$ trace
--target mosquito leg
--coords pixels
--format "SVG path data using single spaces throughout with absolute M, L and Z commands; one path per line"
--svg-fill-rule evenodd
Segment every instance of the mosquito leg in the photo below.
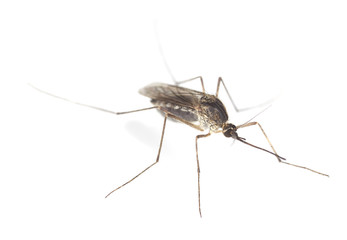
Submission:
M 114 114 L 119 114 L 115 112 L 110 110 L 105 109 L 98 107 L 85 104 L 73 101 L 63 97 L 58 96 L 53 94 L 40 89 L 29 83 L 27 84 L 36 90 L 40 92 L 50 96 L 56 98 L 72 103 L 78 105 L 90 108 L 105 112 L 106 112 Z
M 162 58 L 163 62 L 168 73 L 175 84 L 177 84 L 177 82 L 174 75 L 173 74 L 165 56 L 161 43 L 157 27 L 157 23 L 158 22 L 154 21 L 154 29 L 155 35 L 157 42 L 158 49 Z
M 130 113 L 147 110 L 153 109 L 157 108 L 158 109 L 160 107 L 156 106 L 150 107 L 141 109 L 124 112 L 116 112 L 102 108 L 94 106 L 81 103 L 73 101 L 63 97 L 58 96 L 40 89 L 29 83 L 28 85 L 40 92 L 50 96 L 56 98 L 78 105 L 90 108 L 97 110 L 114 114 L 118 114 L 117 115 Z
M 196 77 L 189 79 L 181 81 L 175 81 L 176 86 L 177 85 L 181 85 L 180 84 L 192 81 L 198 79 L 200 79 L 202 87 L 203 94 L 204 92 L 205 94 L 205 89 L 203 79 L 201 76 L 197 76 L 199 77 Z
M 308 170 L 321 175 L 329 177 L 329 175 L 322 173 L 306 167 L 290 163 L 282 161 L 277 153 L 274 148 L 270 141 L 265 132 L 261 126 L 258 122 L 250 122 L 239 126 L 237 126 L 237 129 L 246 127 L 256 125 L 258 125 L 266 139 L 271 147 L 273 151 L 276 155 L 277 158 L 280 163 L 282 163 L 296 167 Z
M 261 126 L 258 122 L 249 122 L 249 123 L 238 126 L 237 125 L 237 129 L 251 126 L 256 125 L 258 125 L 262 132 L 269 144 L 273 151 L 277 156 L 276 156 L 279 162 L 281 162 L 283 161 L 279 158 L 277 153 L 270 141 L 265 132 Z
M 153 109 L 160 109 L 160 107 L 158 106 L 155 106 L 151 107 L 145 108 L 134 110 L 123 112 L 116 112 L 115 114 L 119 115 L 124 114 L 132 113 L 142 111 Z
M 151 107 L 140 109 L 130 111 L 122 112 L 118 112 L 116 113 L 117 115 L 130 113 L 142 111 L 153 109 L 157 109 L 163 112 L 166 116 L 181 122 L 200 131 L 203 131 L 203 129 L 198 125 L 193 124 L 168 112 L 168 111 L 159 106 L 154 106 L 152 107 Z
M 225 90 L 236 112 L 240 112 L 256 108 L 264 106 L 270 104 L 275 98 L 269 100 L 260 104 L 250 107 L 242 108 L 238 108 L 232 98 L 224 83 L 223 79 L 220 76 L 218 79 L 216 94 L 216 97 L 218 97 L 220 85 L 220 83 L 222 83 Z
M 216 94 L 216 97 L 218 97 L 220 85 L 220 83 L 222 83 L 225 90 L 236 112 L 244 111 L 243 110 L 245 109 L 240 109 L 237 107 L 230 94 L 224 83 L 223 79 L 220 76 L 218 79 Z M 247 110 L 246 108 L 245 110 Z
M 207 133 L 209 134 L 199 135 L 197 135 L 196 138 L 196 155 L 197 165 L 198 181 L 198 195 L 199 209 L 200 217 L 202 217 L 201 210 L 200 192 L 200 170 L 198 154 L 198 139 L 201 138 L 207 137 L 211 135 L 211 133 Z
M 157 163 L 159 162 L 160 155 L 163 141 L 166 124 L 166 121 L 168 116 L 166 114 L 165 116 L 162 131 L 160 142 L 160 143 L 157 156 L 156 161 L 142 171 L 134 177 L 125 183 L 113 190 L 108 194 L 107 194 L 105 198 L 106 198 L 113 193 L 124 186 L 131 182 L 138 177 L 143 173 L 149 169 Z
M 155 24 L 155 31 L 158 45 L 159 51 L 166 69 L 169 74 L 171 78 L 174 82 L 176 85 L 180 85 L 180 84 L 188 82 L 196 79 L 200 79 L 201 80 L 202 88 L 203 92 L 205 92 L 205 90 L 202 77 L 200 76 L 190 79 L 181 81 L 177 81 L 174 76 L 168 63 L 163 51 L 162 45 L 161 45 L 158 33 Z
M 176 85 L 179 85 L 183 83 L 188 82 L 192 80 L 199 79 L 201 80 L 202 88 L 203 92 L 205 92 L 205 90 L 202 77 L 200 76 L 190 79 L 181 81 L 177 81 L 173 74 L 171 69 L 168 63 L 166 58 L 161 44 L 160 39 L 157 28 L 157 24 L 158 23 L 154 22 L 154 29 L 156 38 L 159 51 L 166 69 L 173 81 Z

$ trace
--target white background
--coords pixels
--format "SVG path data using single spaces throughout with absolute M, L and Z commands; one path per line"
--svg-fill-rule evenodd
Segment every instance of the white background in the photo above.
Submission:
M 129 1 L 125 4 L 115 1 L 2 1 L 0 5 L 0 102 L 1 106 L 0 137 L 0 201 L 1 239 L 257 239 L 346 239 L 347 198 L 346 194 L 347 166 L 345 137 L 346 133 L 346 41 L 346 7 L 342 1 Z M 160 163 L 127 186 L 105 199 L 107 193 L 131 178 L 154 161 L 157 153 L 163 118 L 155 111 L 118 116 L 75 105 L 38 92 L 27 85 L 27 82 L 47 91 L 76 101 L 117 111 L 123 111 L 151 106 L 149 100 L 137 93 L 138 89 L 153 82 L 172 83 L 159 52 L 153 25 L 154 19 L 166 58 L 176 79 L 183 80 L 200 75 L 204 77 L 207 91 L 214 94 L 218 77 L 222 75 L 236 103 L 241 107 L 253 106 L 277 96 L 271 107 L 256 119 L 261 123 L 278 152 L 290 162 L 306 166 L 330 174 L 329 178 L 304 170 L 281 164 L 271 155 L 217 135 L 200 141 L 202 220 L 198 215 L 197 182 L 194 137 L 198 132 L 182 124 L 168 121 Z M 241 124 L 259 112 L 261 108 L 236 114 L 222 89 L 221 98 L 229 110 L 230 122 Z M 258 128 L 252 127 L 238 132 L 250 142 L 269 148 Z M 201 89 L 197 81 L 188 86 Z

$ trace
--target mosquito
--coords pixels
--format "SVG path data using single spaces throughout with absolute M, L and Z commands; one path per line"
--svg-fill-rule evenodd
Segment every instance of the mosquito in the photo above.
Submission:
M 276 151 L 262 127 L 258 122 L 252 121 L 258 114 L 248 121 L 240 125 L 234 125 L 228 121 L 228 114 L 224 105 L 218 97 L 221 84 L 222 84 L 232 105 L 236 112 L 239 112 L 266 105 L 270 101 L 248 108 L 238 108 L 231 97 L 222 78 L 218 77 L 217 88 L 215 95 L 207 94 L 205 90 L 203 78 L 200 76 L 182 81 L 177 81 L 174 76 L 165 57 L 160 41 L 157 29 L 156 22 L 154 24 L 155 34 L 160 54 L 166 69 L 171 77 L 175 85 L 160 83 L 153 83 L 139 90 L 139 93 L 151 99 L 152 107 L 122 112 L 115 112 L 102 108 L 72 101 L 68 99 L 49 93 L 29 84 L 32 87 L 41 92 L 68 102 L 113 114 L 119 115 L 155 109 L 163 113 L 164 119 L 157 156 L 155 162 L 151 164 L 132 178 L 107 194 L 105 198 L 131 182 L 159 162 L 166 125 L 167 119 L 169 118 L 185 124 L 202 132 L 208 132 L 195 136 L 195 144 L 197 168 L 198 194 L 198 204 L 200 217 L 202 217 L 200 193 L 200 168 L 198 152 L 198 139 L 209 137 L 212 133 L 223 133 L 224 136 L 240 142 L 273 155 L 277 158 L 278 162 L 299 168 L 305 169 L 318 174 L 329 177 L 329 175 L 314 170 L 306 167 L 290 163 L 285 161 L 286 159 L 278 155 Z M 258 126 L 273 151 L 270 151 L 250 143 L 244 138 L 238 136 L 237 130 L 243 128 L 251 126 Z M 178 86 L 184 83 L 189 82 L 195 80 L 200 80 L 202 89 L 202 92 Z
M 132 113 L 153 109 L 157 109 L 164 114 L 164 121 L 156 161 L 150 165 L 131 179 L 109 193 L 106 198 L 116 191 L 128 184 L 159 162 L 160 155 L 163 141 L 167 118 L 171 118 L 203 132 L 207 130 L 208 132 L 204 134 L 200 134 L 195 137 L 196 158 L 197 164 L 198 188 L 198 193 L 199 213 L 202 218 L 201 208 L 200 189 L 200 168 L 198 152 L 198 139 L 209 137 L 213 133 L 222 133 L 225 137 L 233 139 L 266 152 L 275 156 L 279 162 L 296 167 L 308 170 L 321 175 L 329 177 L 329 175 L 322 173 L 306 167 L 286 162 L 286 159 L 278 155 L 276 151 L 262 127 L 259 123 L 251 120 L 238 126 L 228 122 L 228 114 L 224 105 L 218 97 L 220 86 L 222 84 L 234 107 L 237 109 L 221 77 L 218 79 L 216 95 L 206 94 L 204 86 L 203 79 L 201 76 L 194 78 L 179 82 L 175 85 L 160 83 L 153 83 L 139 90 L 139 93 L 151 99 L 152 107 L 123 112 L 116 112 L 117 115 Z M 259 127 L 271 148 L 273 152 L 247 142 L 245 138 L 240 137 L 237 132 L 238 129 L 257 125 Z M 202 92 L 178 86 L 180 83 L 191 81 L 196 79 L 200 79 L 202 87 Z
M 286 159 L 278 155 L 276 151 L 262 127 L 258 122 L 252 121 L 254 117 L 250 120 L 240 125 L 234 125 L 228 121 L 228 114 L 224 105 L 218 97 L 221 84 L 222 84 L 236 111 L 239 111 L 231 97 L 221 77 L 218 79 L 217 88 L 215 95 L 206 94 L 204 85 L 203 79 L 201 76 L 179 82 L 175 81 L 176 85 L 172 85 L 163 83 L 153 83 L 139 90 L 139 93 L 151 99 L 152 107 L 145 108 L 123 112 L 115 112 L 105 109 L 72 101 L 52 94 L 39 89 L 30 85 L 39 91 L 57 98 L 90 108 L 118 115 L 132 113 L 154 109 L 158 110 L 164 115 L 164 119 L 156 161 L 143 170 L 135 176 L 106 195 L 106 198 L 116 191 L 128 184 L 159 162 L 166 125 L 167 119 L 169 118 L 185 124 L 202 132 L 207 131 L 207 133 L 197 135 L 195 139 L 198 185 L 198 203 L 200 216 L 202 218 L 200 192 L 200 168 L 198 152 L 198 139 L 209 137 L 212 133 L 222 133 L 225 137 L 233 139 L 273 155 L 277 158 L 278 162 L 311 171 L 318 174 L 329 177 L 329 175 L 322 173 L 306 167 L 290 163 L 285 161 Z M 243 128 L 251 126 L 258 126 L 263 134 L 272 150 L 270 151 L 250 143 L 246 139 L 239 136 L 237 130 Z M 202 88 L 202 92 L 178 86 L 181 84 L 195 79 L 200 79 Z

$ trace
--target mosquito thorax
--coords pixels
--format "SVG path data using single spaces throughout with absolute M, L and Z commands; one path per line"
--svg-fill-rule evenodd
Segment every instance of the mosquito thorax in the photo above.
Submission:
M 237 130 L 236 126 L 230 123 L 226 123 L 225 125 L 224 123 L 223 129 L 222 131 L 225 137 L 231 137 L 235 139 L 239 138 L 238 137 Z
M 225 107 L 221 101 L 215 96 L 207 94 L 204 95 L 204 96 L 200 98 L 199 103 L 199 108 L 202 121 L 205 124 L 213 131 L 215 131 L 218 129 L 222 128 L 222 127 L 228 120 L 228 115 Z

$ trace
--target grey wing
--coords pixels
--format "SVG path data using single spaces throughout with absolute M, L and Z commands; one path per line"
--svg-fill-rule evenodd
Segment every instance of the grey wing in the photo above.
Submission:
M 199 122 L 199 117 L 198 112 L 200 108 L 200 98 L 204 96 L 204 93 L 197 91 L 172 85 L 165 84 L 159 83 L 155 83 L 142 88 L 139 92 L 143 95 L 149 97 L 154 105 L 161 106 L 164 111 L 170 114 L 173 119 L 180 121 L 198 130 L 203 131 L 203 129 Z
M 196 109 L 200 105 L 199 102 L 201 97 L 204 96 L 204 93 L 186 88 L 181 87 L 173 85 L 166 84 L 160 83 L 153 83 L 139 90 L 139 93 L 150 98 L 155 101 L 169 103 L 177 106 L 186 107 L 193 109 Z

